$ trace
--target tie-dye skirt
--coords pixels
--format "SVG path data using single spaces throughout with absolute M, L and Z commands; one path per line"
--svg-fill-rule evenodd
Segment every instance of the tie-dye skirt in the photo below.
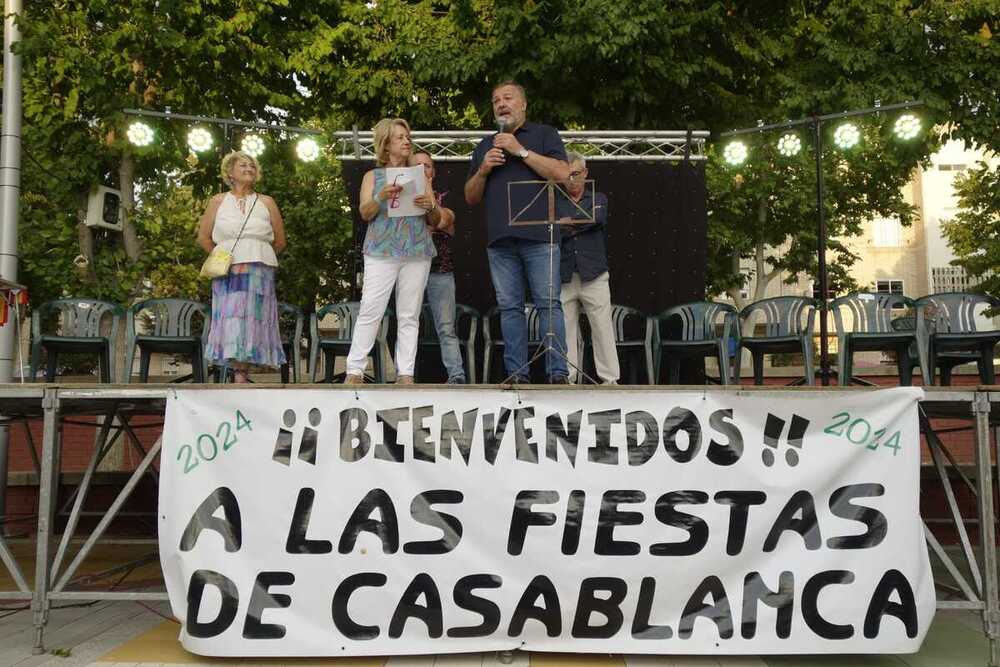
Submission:
M 205 356 L 212 365 L 239 364 L 275 368 L 286 362 L 280 336 L 275 289 L 275 268 L 258 262 L 233 264 L 227 276 L 214 279 L 212 283 L 212 319 Z

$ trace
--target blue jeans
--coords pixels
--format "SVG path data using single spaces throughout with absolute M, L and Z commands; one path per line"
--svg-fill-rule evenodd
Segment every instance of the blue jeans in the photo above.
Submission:
M 553 346 L 563 354 L 556 354 L 550 351 L 545 354 L 547 375 L 550 379 L 569 375 L 564 355 L 566 351 L 565 325 L 560 297 L 560 246 L 541 242 L 508 238 L 497 241 L 487 248 L 491 276 L 501 317 L 501 328 L 504 341 L 504 363 L 507 374 L 525 378 L 530 374 L 527 367 L 528 325 L 524 310 L 526 281 L 539 316 L 538 336 L 544 343 L 544 336 L 549 330 L 549 309 L 551 305 L 553 315 L 552 330 L 555 335 Z
M 439 339 L 442 362 L 447 371 L 449 382 L 465 382 L 466 376 L 455 327 L 456 303 L 454 273 L 437 273 L 431 272 L 428 278 L 425 295 L 433 316 L 436 332 Z

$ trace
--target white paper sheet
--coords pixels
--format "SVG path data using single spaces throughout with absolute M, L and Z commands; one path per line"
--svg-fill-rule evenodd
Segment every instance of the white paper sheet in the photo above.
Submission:
M 389 200 L 389 217 L 420 216 L 426 213 L 425 209 L 416 205 L 414 201 L 416 196 L 424 193 L 426 181 L 423 165 L 419 165 L 411 167 L 392 167 L 386 168 L 386 183 L 399 185 L 403 187 L 402 192 L 396 198 Z

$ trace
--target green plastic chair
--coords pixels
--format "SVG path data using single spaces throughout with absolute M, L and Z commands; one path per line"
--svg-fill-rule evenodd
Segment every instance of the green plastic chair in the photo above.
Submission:
M 853 354 L 860 351 L 892 351 L 896 353 L 900 385 L 907 386 L 912 385 L 912 366 L 908 360 L 909 346 L 917 340 L 914 331 L 897 330 L 892 323 L 904 313 L 914 307 L 914 300 L 898 294 L 859 292 L 832 300 L 829 307 L 834 316 L 838 339 L 838 378 L 841 386 L 848 386 L 853 378 Z M 845 323 L 844 312 L 851 314 L 850 327 Z
M 923 359 L 925 383 L 934 384 L 936 369 L 940 368 L 941 384 L 949 387 L 953 368 L 964 363 L 977 362 L 981 383 L 988 385 L 995 384 L 994 355 L 995 347 L 1000 340 L 1000 329 L 979 330 L 977 323 L 977 314 L 984 310 L 1000 308 L 1000 299 L 984 294 L 955 292 L 929 295 L 919 298 L 915 304 L 917 315 L 917 332 Z
M 639 384 L 639 370 L 644 369 L 647 383 L 653 384 L 655 380 L 653 339 L 655 335 L 655 320 L 639 310 L 628 306 L 612 304 L 611 309 L 611 321 L 615 339 L 615 344 L 620 363 L 622 383 L 632 385 Z M 578 328 L 579 336 L 578 345 L 580 365 L 585 372 L 593 378 L 597 377 L 590 323 L 586 313 L 581 311 Z
M 750 321 L 763 328 L 762 335 L 739 336 L 739 349 L 745 348 L 750 351 L 753 361 L 754 385 L 763 385 L 764 355 L 783 352 L 801 352 L 804 358 L 804 382 L 810 386 L 814 384 L 813 341 L 813 329 L 817 302 L 810 298 L 798 296 L 782 296 L 759 300 L 745 307 L 739 314 L 740 323 Z M 738 384 L 740 364 L 737 356 L 734 375 Z
M 136 348 L 140 353 L 140 369 L 139 378 L 141 382 L 148 382 L 149 368 L 152 353 L 190 354 L 193 382 L 203 383 L 208 374 L 207 363 L 203 355 L 211 321 L 211 309 L 205 304 L 188 299 L 162 298 L 142 301 L 129 308 L 127 320 L 127 355 L 126 368 L 123 380 L 128 384 L 131 380 Z M 201 331 L 197 332 L 196 321 L 200 319 Z
M 312 382 L 316 382 L 320 353 L 323 353 L 325 373 L 323 382 L 331 383 L 335 381 L 334 371 L 336 358 L 340 356 L 346 357 L 349 352 L 354 328 L 359 314 L 360 302 L 343 302 L 324 306 L 310 316 L 310 369 Z M 375 343 L 369 355 L 373 362 L 374 382 L 385 383 L 387 362 L 385 351 L 388 345 L 387 332 L 394 327 L 394 316 L 388 308 L 382 319 Z M 328 332 L 333 334 L 320 338 L 319 322 L 329 315 L 333 315 L 337 323 L 336 328 Z
M 729 304 L 707 301 L 701 301 L 677 305 L 662 312 L 654 318 L 653 344 L 657 379 L 659 379 L 662 360 L 667 363 L 668 384 L 678 384 L 680 380 L 680 364 L 682 359 L 716 357 L 720 371 L 719 384 L 727 385 L 732 382 L 729 366 L 729 345 L 738 317 L 735 307 Z
M 30 376 L 34 380 L 44 350 L 47 358 L 45 382 L 53 382 L 58 371 L 58 357 L 60 353 L 82 353 L 97 354 L 99 361 L 101 383 L 110 383 L 113 376 L 114 355 L 112 351 L 117 339 L 124 309 L 116 304 L 100 300 L 67 298 L 48 301 L 36 308 L 32 314 Z M 56 331 L 44 333 L 45 326 L 55 320 Z
M 281 382 L 287 384 L 290 378 L 295 383 L 299 383 L 299 373 L 301 345 L 304 323 L 304 316 L 302 310 L 295 305 L 284 303 L 278 303 L 279 328 L 282 345 L 286 358 L 286 363 L 280 367 Z
M 926 374 L 925 363 L 924 356 L 919 343 L 920 336 L 918 332 L 916 340 L 907 347 L 906 362 L 910 369 L 920 368 L 923 380 L 925 386 L 931 383 Z M 892 328 L 897 331 L 910 331 L 917 332 L 916 312 L 894 318 L 891 322 Z

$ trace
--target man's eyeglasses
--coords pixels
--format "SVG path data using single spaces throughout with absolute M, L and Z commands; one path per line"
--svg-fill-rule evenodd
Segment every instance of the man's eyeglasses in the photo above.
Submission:
M 580 177 L 584 175 L 584 171 L 572 171 L 569 175 L 569 180 L 571 181 L 575 181 L 579 179 L 580 179 Z

